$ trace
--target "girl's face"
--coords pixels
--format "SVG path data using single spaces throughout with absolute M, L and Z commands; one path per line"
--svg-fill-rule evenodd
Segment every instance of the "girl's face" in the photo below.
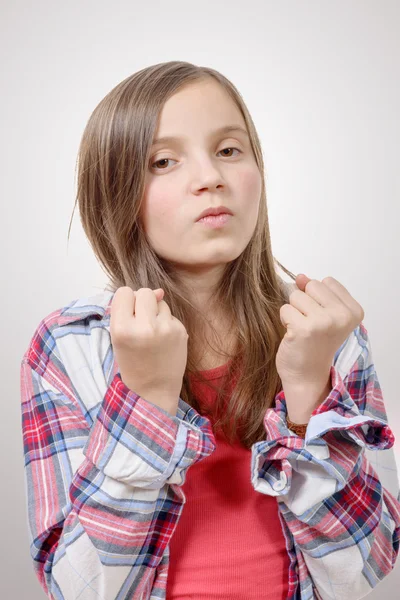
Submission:
M 144 229 L 151 245 L 157 254 L 170 262 L 184 275 L 202 275 L 203 283 L 215 283 L 227 263 L 237 258 L 247 246 L 255 229 L 258 214 L 262 181 L 252 150 L 243 117 L 231 98 L 215 80 L 192 84 L 179 92 L 164 103 L 155 140 L 163 137 L 174 138 L 154 144 L 146 179 L 142 216 Z M 200 213 L 211 206 L 216 207 L 221 205 L 228 207 L 234 213 L 222 228 L 212 229 L 197 221 Z M 233 125 L 240 127 L 246 131 L 217 132 L 223 127 Z

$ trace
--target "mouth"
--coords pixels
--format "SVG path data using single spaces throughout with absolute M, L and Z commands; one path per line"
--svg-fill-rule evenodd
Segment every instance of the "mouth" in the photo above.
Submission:
M 197 217 L 197 221 L 209 216 L 217 216 L 223 214 L 233 215 L 231 209 L 225 206 L 221 205 L 222 206 L 214 207 L 211 206 L 206 209 Z
M 208 215 L 198 220 L 197 223 L 201 224 L 208 227 L 215 228 L 220 228 L 229 223 L 232 219 L 233 215 L 226 213 L 221 213 L 217 215 Z

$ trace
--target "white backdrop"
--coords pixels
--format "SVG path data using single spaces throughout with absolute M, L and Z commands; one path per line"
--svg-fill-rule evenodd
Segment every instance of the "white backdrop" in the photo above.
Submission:
M 75 198 L 75 165 L 80 138 L 89 116 L 100 100 L 120 81 L 145 66 L 170 60 L 185 60 L 220 70 L 238 87 L 253 116 L 262 141 L 267 173 L 267 196 L 274 256 L 294 273 L 302 272 L 317 280 L 330 275 L 341 281 L 362 306 L 391 427 L 396 437 L 395 456 L 400 454 L 398 311 L 400 288 L 396 270 L 400 262 L 399 223 L 400 180 L 399 176 L 400 102 L 400 3 L 395 0 L 315 2 L 236 1 L 102 2 L 29 2 L 1 2 L 2 100 L 2 231 L 1 240 L 2 280 L 1 311 L 3 317 L 1 451 L 1 598 L 39 600 L 46 597 L 35 577 L 29 553 L 24 487 L 19 387 L 19 363 L 37 324 L 46 315 L 75 298 L 99 292 L 108 282 L 85 239 L 76 210 L 68 246 L 67 234 Z M 400 559 L 392 573 L 368 597 L 398 598 Z

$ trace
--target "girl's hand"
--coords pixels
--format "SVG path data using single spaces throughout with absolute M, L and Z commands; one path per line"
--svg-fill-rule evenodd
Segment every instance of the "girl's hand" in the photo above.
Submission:
M 296 277 L 296 284 L 300 289 L 292 291 L 289 298 L 290 304 L 284 304 L 280 310 L 280 318 L 287 331 L 279 347 L 276 357 L 276 368 L 284 386 L 315 389 L 319 387 L 324 390 L 336 351 L 364 318 L 364 311 L 360 304 L 353 298 L 344 286 L 332 277 L 326 277 L 322 281 L 312 280 L 302 273 Z
M 188 334 L 183 324 L 171 314 L 169 306 L 163 299 L 164 293 L 162 289 L 154 290 L 144 287 L 134 292 L 128 285 L 117 289 L 112 300 L 110 324 L 110 334 L 116 361 L 119 367 L 122 381 L 137 394 L 175 416 L 177 411 L 184 373 L 187 361 Z

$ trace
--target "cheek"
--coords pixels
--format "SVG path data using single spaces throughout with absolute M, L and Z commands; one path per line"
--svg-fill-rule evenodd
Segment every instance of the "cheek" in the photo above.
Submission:
M 242 198 L 249 202 L 254 202 L 257 206 L 260 199 L 262 184 L 262 180 L 258 169 L 253 167 L 248 168 L 243 170 L 240 174 L 239 180 L 237 185 L 240 192 Z
M 146 193 L 143 199 L 142 216 L 144 227 L 146 232 L 149 233 L 153 230 L 163 229 L 166 228 L 172 230 L 176 221 L 177 207 L 174 206 L 173 201 L 173 195 L 168 193 L 168 191 L 164 189 L 158 189 L 153 188 Z

